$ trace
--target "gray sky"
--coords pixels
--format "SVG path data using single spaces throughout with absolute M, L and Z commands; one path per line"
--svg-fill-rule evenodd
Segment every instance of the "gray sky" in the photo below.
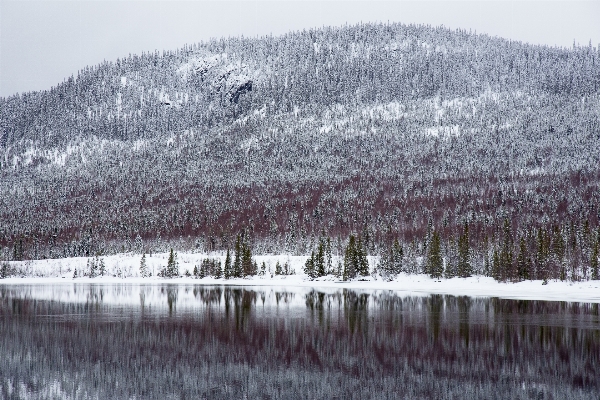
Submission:
M 172 49 L 214 37 L 243 35 L 249 37 L 271 34 L 277 35 L 290 31 L 327 25 L 338 26 L 349 23 L 386 21 L 408 23 L 422 23 L 475 30 L 479 32 L 532 43 L 570 47 L 574 41 L 585 46 L 591 40 L 594 47 L 600 45 L 600 1 L 354 1 L 350 2 L 330 1 L 185 1 L 20 1 L 0 0 L 0 96 L 6 96 L 25 91 L 47 89 L 62 81 L 82 67 L 144 51 Z

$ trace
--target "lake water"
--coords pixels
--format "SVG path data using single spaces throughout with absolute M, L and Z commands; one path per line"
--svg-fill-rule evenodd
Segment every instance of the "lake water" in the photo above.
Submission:
M 60 285 L 0 285 L 0 399 L 130 398 L 143 399 L 269 399 L 466 398 L 483 399 L 600 399 L 600 324 L 598 304 L 459 297 L 442 295 L 414 296 L 388 291 L 358 291 L 339 289 L 209 287 L 198 285 L 141 285 L 111 284 L 101 285 L 79 283 Z

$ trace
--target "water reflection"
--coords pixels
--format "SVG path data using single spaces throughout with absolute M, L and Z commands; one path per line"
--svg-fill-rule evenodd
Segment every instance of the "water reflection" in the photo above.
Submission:
M 599 398 L 600 329 L 598 304 L 512 300 L 434 295 L 422 297 L 406 296 L 386 291 L 369 291 L 212 287 L 188 285 L 142 286 L 130 285 L 73 285 L 55 286 L 0 286 L 0 398 L 252 398 L 555 398 Z

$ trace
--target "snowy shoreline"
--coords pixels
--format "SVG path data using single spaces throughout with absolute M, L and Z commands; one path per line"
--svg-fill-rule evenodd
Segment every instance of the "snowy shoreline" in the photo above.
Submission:
M 508 299 L 537 300 L 600 303 L 600 281 L 564 282 L 551 280 L 544 286 L 541 281 L 524 281 L 516 283 L 497 282 L 491 277 L 478 276 L 435 280 L 424 274 L 400 274 L 396 279 L 388 282 L 377 276 L 370 276 L 363 280 L 342 281 L 331 275 L 311 281 L 301 270 L 308 257 L 283 255 L 260 255 L 253 257 L 260 266 L 264 261 L 268 268 L 264 276 L 255 276 L 247 278 L 229 279 L 207 277 L 199 279 L 192 276 L 185 276 L 177 278 L 160 278 L 155 275 L 165 265 L 168 255 L 164 253 L 147 255 L 147 263 L 154 276 L 145 278 L 139 276 L 139 263 L 141 255 L 131 254 L 122 254 L 102 257 L 106 265 L 107 276 L 73 278 L 74 269 L 84 271 L 89 258 L 72 258 L 10 262 L 11 266 L 21 271 L 21 277 L 8 277 L 0 280 L 0 286 L 17 285 L 109 284 L 148 285 L 180 284 L 185 285 L 218 285 L 254 287 L 293 287 L 320 290 L 342 289 L 367 290 L 389 290 L 399 294 L 423 296 L 433 294 L 479 297 L 496 297 Z M 180 253 L 178 257 L 180 274 L 184 275 L 189 272 L 204 259 L 208 257 L 224 261 L 223 254 L 189 253 Z M 288 263 L 295 274 L 286 276 L 274 275 L 274 267 L 277 262 Z M 371 266 L 375 265 L 376 261 L 375 257 L 369 257 Z

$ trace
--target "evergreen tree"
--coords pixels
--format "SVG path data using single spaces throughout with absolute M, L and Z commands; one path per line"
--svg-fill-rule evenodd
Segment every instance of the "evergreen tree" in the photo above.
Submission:
M 252 276 L 256 275 L 257 271 L 257 267 L 255 262 L 253 262 L 252 257 L 251 250 L 248 244 L 244 241 L 241 248 L 242 253 L 241 260 L 242 272 L 244 277 L 248 276 Z
M 517 273 L 519 281 L 528 280 L 530 279 L 529 260 L 526 243 L 524 237 L 521 237 L 519 241 L 519 252 L 517 258 Z
M 369 276 L 369 267 L 366 250 L 360 237 L 359 236 L 355 252 L 356 250 L 356 271 L 359 276 Z
M 339 258 L 338 260 L 336 269 L 335 274 L 337 278 L 343 278 L 343 272 L 344 270 L 342 261 Z
M 317 252 L 314 256 L 314 267 L 315 275 L 319 277 L 326 275 L 325 260 L 325 241 L 323 237 L 319 241 Z
M 275 271 L 275 275 L 282 275 L 283 273 L 281 265 L 279 261 L 276 262 Z
M 547 235 L 544 230 L 540 227 L 537 234 L 537 243 L 536 266 L 536 278 L 543 280 L 546 284 L 549 277 L 548 270 L 548 244 Z
M 483 255 L 484 259 L 483 272 L 485 276 L 491 276 L 492 272 L 491 264 L 490 259 L 490 251 L 488 242 L 488 238 L 487 234 L 484 238 L 483 247 L 482 245 L 484 254 Z
M 403 267 L 402 265 L 404 254 L 402 246 L 401 246 L 396 238 L 393 243 L 390 247 L 383 251 L 378 268 L 380 274 L 384 279 L 391 280 L 401 272 Z
M 445 256 L 443 259 L 444 268 L 444 274 L 446 278 L 452 278 L 458 275 L 458 247 L 456 242 L 453 236 L 451 236 L 446 247 Z
M 92 274 L 93 271 L 92 260 L 88 258 L 86 264 L 86 271 L 84 274 L 84 275 L 88 275 L 88 277 L 93 277 Z
M 469 242 L 469 228 L 467 223 L 465 223 L 463 232 L 459 238 L 458 245 L 458 275 L 464 278 L 468 277 L 472 275 L 472 267 L 470 259 Z
M 332 258 L 331 239 L 327 237 L 325 249 L 326 267 L 326 274 L 332 274 L 334 273 L 333 268 Z
M 304 268 L 304 273 L 311 279 L 312 279 L 316 278 L 317 274 L 315 270 L 315 255 L 313 250 L 310 257 L 306 260 Z
M 559 276 L 560 280 L 565 281 L 567 278 L 566 266 L 565 261 L 565 243 L 562 235 L 558 226 L 554 226 L 553 229 L 552 252 L 553 264 L 554 268 L 552 269 L 558 270 L 558 274 L 554 270 L 553 273 L 554 277 Z
M 0 267 L 0 279 L 8 278 L 10 275 L 10 265 L 7 263 L 9 262 L 3 262 L 1 266 Z
M 177 260 L 177 255 L 173 250 L 172 248 L 171 248 L 166 268 L 165 268 L 163 276 L 171 278 L 179 275 L 179 268 Z
M 513 241 L 512 232 L 509 220 L 505 218 L 503 229 L 503 242 L 500 254 L 500 264 L 499 279 L 503 281 L 514 278 L 515 275 L 513 271 Z
M 104 276 L 106 273 L 106 268 L 104 260 L 104 258 L 100 258 L 99 261 L 99 263 L 98 272 L 100 276 Z
M 235 278 L 240 278 L 243 276 L 242 259 L 243 255 L 242 254 L 243 249 L 242 248 L 241 238 L 238 233 L 236 240 L 234 251 L 233 274 L 231 275 Z
M 98 272 L 99 266 L 99 261 L 98 256 L 94 257 L 96 258 L 88 259 L 88 275 L 90 278 L 94 278 L 99 275 L 99 270 Z
M 202 279 L 208 275 L 209 275 L 209 273 L 210 263 L 208 259 L 203 259 L 200 265 L 200 268 L 196 268 L 197 276 L 201 279 Z
M 226 255 L 224 267 L 224 277 L 225 279 L 229 279 L 233 277 L 233 272 L 231 260 L 230 250 L 228 248 Z
M 140 273 L 140 276 L 145 278 L 150 276 L 150 272 L 147 265 L 145 252 L 140 260 L 140 265 L 139 269 Z
M 403 264 L 404 252 L 402 247 L 396 238 L 392 246 L 391 258 L 392 268 L 392 272 L 396 275 L 400 274 L 403 268 Z
M 578 233 L 579 227 L 576 227 L 573 221 L 571 221 L 569 231 L 569 238 L 568 245 L 570 253 L 571 275 L 571 280 L 575 281 L 579 280 L 579 275 L 577 270 L 579 266 L 580 258 L 579 259 L 580 253 L 578 247 L 579 242 L 578 237 Z
M 282 268 L 284 276 L 285 275 L 293 275 L 294 273 L 294 271 L 292 270 L 290 265 L 289 262 L 286 261 L 283 266 Z
M 441 249 L 440 238 L 438 232 L 434 230 L 428 250 L 426 269 L 431 277 L 434 279 L 438 279 L 442 277 L 443 271 L 443 260 L 441 254 Z
M 24 257 L 23 237 L 22 239 L 22 237 L 18 239 L 20 240 L 14 242 L 13 247 L 13 260 L 16 261 L 22 261 Z
M 599 270 L 599 258 L 600 236 L 600 228 L 598 234 L 596 240 L 593 241 L 591 254 L 590 257 L 590 261 L 591 279 L 596 280 L 600 279 Z
M 501 268 L 500 257 L 498 252 L 497 249 L 493 249 L 492 264 L 492 274 L 491 274 L 494 279 L 498 281 L 501 280 Z
M 380 261 L 378 267 L 378 272 L 380 276 L 387 280 L 392 280 L 394 276 L 393 269 L 393 246 L 388 249 L 383 251 L 383 253 L 380 258 Z
M 213 260 L 212 276 L 216 279 L 220 279 L 223 275 L 223 273 L 220 260 L 218 259 Z
M 266 263 L 263 261 L 261 265 L 260 274 L 262 276 L 266 275 Z
M 354 235 L 350 235 L 349 242 L 347 247 L 345 251 L 343 269 L 344 267 L 343 275 L 343 279 L 346 280 L 354 278 L 358 274 L 357 267 L 358 262 L 357 258 L 356 239 Z

